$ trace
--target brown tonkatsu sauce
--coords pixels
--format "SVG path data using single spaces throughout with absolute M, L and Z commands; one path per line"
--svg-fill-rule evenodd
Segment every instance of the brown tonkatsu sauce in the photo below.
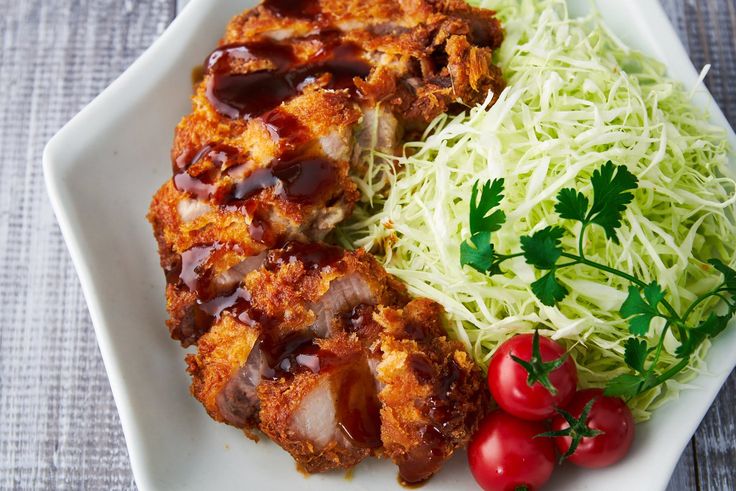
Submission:
M 292 46 L 274 41 L 262 41 L 222 46 L 212 53 L 205 63 L 209 77 L 207 84 L 207 98 L 218 113 L 232 119 L 249 119 L 260 116 L 302 93 L 305 87 L 324 77 L 328 77 L 323 86 L 330 89 L 348 89 L 355 92 L 354 78 L 367 78 L 371 70 L 371 65 L 363 59 L 363 51 L 357 44 L 342 41 L 332 30 L 318 36 L 324 46 L 309 60 L 303 63 L 296 58 Z M 245 73 L 238 73 L 237 64 L 255 61 L 268 62 L 271 67 Z
M 208 144 L 197 150 L 185 151 L 174 160 L 174 176 L 173 181 L 176 188 L 181 191 L 186 192 L 199 199 L 208 199 L 216 195 L 218 189 L 217 183 L 223 172 L 238 165 L 239 152 L 235 148 L 221 144 Z M 205 169 L 198 169 L 199 165 L 210 163 Z
M 207 83 L 207 98 L 217 112 L 232 119 L 257 117 L 296 95 L 295 87 L 290 85 L 291 80 L 287 78 L 288 71 L 297 63 L 291 46 L 271 41 L 262 41 L 222 46 L 211 53 L 205 62 L 205 74 L 211 75 Z M 269 62 L 273 68 L 246 73 L 238 73 L 237 65 L 255 61 Z
M 197 300 L 191 308 L 191 318 L 184 335 L 197 337 L 209 331 L 212 325 L 226 312 L 248 325 L 260 324 L 265 330 L 270 329 L 277 320 L 264 317 L 250 305 L 250 294 L 242 284 L 226 291 L 219 291 L 213 281 L 214 274 L 209 265 L 215 262 L 218 256 L 229 253 L 242 254 L 239 246 L 216 242 L 211 244 L 196 246 L 182 253 L 178 268 L 167 273 L 167 282 L 174 284 L 179 284 L 197 295 Z M 272 250 L 264 261 L 263 267 L 271 271 L 276 271 L 285 264 L 299 261 L 308 270 L 313 271 L 333 266 L 344 256 L 344 249 L 320 244 L 292 242 L 279 250 Z
M 402 460 L 397 463 L 399 467 L 399 479 L 402 484 L 414 484 L 421 483 L 434 473 L 444 462 L 442 449 L 447 441 L 443 434 L 453 430 L 445 424 L 439 425 L 425 425 L 419 429 L 422 444 L 416 447 Z M 425 355 L 412 354 L 407 362 L 420 383 L 427 383 L 434 381 L 432 394 L 420 409 L 427 414 L 432 421 L 449 421 L 448 415 L 453 411 L 449 405 L 451 400 L 450 395 L 454 385 L 460 381 L 461 371 L 454 359 L 450 359 L 445 363 L 438 379 Z
M 179 280 L 191 291 L 197 294 L 200 299 L 206 300 L 210 299 L 219 292 L 213 290 L 212 281 L 212 272 L 208 265 L 219 256 L 229 253 L 243 254 L 240 246 L 233 244 L 225 244 L 218 242 L 210 244 L 193 247 L 181 254 L 181 268 L 179 274 Z
M 298 147 L 309 142 L 312 137 L 311 133 L 298 118 L 278 108 L 264 115 L 262 119 L 273 141 L 277 142 L 282 150 L 292 151 Z
M 265 357 L 268 369 L 262 375 L 264 379 L 277 380 L 284 377 L 288 377 L 298 372 L 301 368 L 305 368 L 315 373 L 319 373 L 320 369 L 319 356 L 319 348 L 311 331 L 298 331 L 282 337 L 276 336 L 271 330 L 266 328 L 261 336 L 258 348 Z
M 232 206 L 239 205 L 267 189 L 276 189 L 275 195 L 294 203 L 309 204 L 336 183 L 335 165 L 330 159 L 300 155 L 298 151 L 288 152 L 281 157 L 275 159 L 266 167 L 251 172 L 247 177 L 228 186 L 218 187 L 217 182 L 229 160 L 237 157 L 237 153 L 228 147 L 216 148 L 207 145 L 202 149 L 186 164 L 184 156 L 177 159 L 173 181 L 176 188 L 200 199 L 208 199 L 219 205 Z M 206 159 L 211 162 L 212 167 L 195 175 L 188 169 Z
M 277 189 L 276 195 L 296 203 L 310 203 L 322 192 L 334 184 L 336 178 L 332 161 L 320 157 L 302 158 L 298 157 L 293 159 L 276 159 L 267 167 L 255 170 L 248 177 L 234 185 L 231 192 L 224 198 L 229 202 L 246 200 L 255 196 L 262 191 L 272 188 Z
M 241 209 L 245 215 L 251 217 L 251 221 L 248 226 L 248 231 L 252 239 L 257 242 L 264 245 L 273 245 L 278 243 L 277 238 L 269 224 L 269 212 L 263 209 L 262 205 L 256 201 L 250 199 Z
M 266 369 L 262 371 L 262 380 L 277 381 L 284 378 L 290 378 L 302 372 L 321 373 L 329 373 L 331 389 L 335 403 L 337 424 L 344 435 L 354 446 L 361 448 L 379 448 L 382 444 L 380 436 L 380 404 L 376 390 L 374 379 L 366 360 L 345 359 L 320 346 L 312 331 L 301 331 L 278 337 L 273 326 L 268 326 L 268 321 L 261 319 L 262 334 L 255 349 L 265 358 Z
M 321 11 L 318 0 L 265 0 L 262 5 L 276 16 L 284 18 L 287 17 L 307 19 L 313 19 L 318 17 L 321 13 Z
M 412 353 L 407 359 L 408 365 L 414 374 L 419 383 L 426 384 L 433 380 L 436 374 L 433 365 L 426 355 L 419 353 Z
M 210 283 L 206 279 L 208 275 L 203 274 L 204 265 L 209 260 L 213 253 L 222 247 L 220 243 L 215 243 L 210 245 L 193 247 L 181 254 L 181 267 L 179 277 L 182 283 L 186 285 L 189 290 L 199 294 L 203 293 L 205 282 Z
M 309 148 L 311 134 L 298 119 L 279 108 L 281 104 L 301 94 L 306 86 L 319 80 L 329 89 L 347 89 L 355 93 L 355 78 L 366 78 L 370 72 L 370 65 L 362 58 L 363 52 L 357 45 L 343 41 L 335 31 L 326 31 L 316 36 L 323 45 L 308 62 L 298 62 L 291 46 L 273 41 L 262 41 L 222 46 L 214 51 L 205 62 L 206 72 L 210 76 L 207 83 L 207 98 L 217 112 L 232 119 L 248 119 L 260 117 L 273 139 L 281 147 L 281 154 L 266 166 L 255 170 L 246 177 L 224 189 L 218 188 L 216 184 L 230 160 L 237 159 L 237 150 L 230 147 L 207 145 L 195 152 L 187 152 L 176 159 L 174 167 L 174 183 L 177 189 L 186 192 L 199 199 L 212 199 L 217 205 L 231 205 L 251 199 L 266 189 L 277 189 L 276 195 L 293 203 L 310 204 L 336 183 L 336 167 L 330 159 L 313 155 Z M 244 73 L 238 73 L 238 65 L 254 61 L 267 62 L 270 68 Z M 207 171 L 194 175 L 190 169 L 206 159 L 212 165 Z M 256 235 L 264 237 L 263 222 L 256 225 Z
M 240 285 L 222 293 L 213 283 L 213 273 L 209 265 L 216 260 L 218 256 L 231 253 L 241 255 L 242 251 L 238 245 L 215 243 L 193 247 L 181 254 L 181 258 L 178 267 L 167 274 L 167 281 L 172 284 L 179 284 L 197 295 L 197 299 L 190 311 L 190 319 L 186 326 L 184 336 L 199 336 L 209 331 L 213 323 L 220 319 L 224 311 L 241 311 L 249 307 L 250 293 Z
M 382 446 L 381 436 L 380 405 L 373 376 L 366 362 L 353 363 L 348 360 L 349 365 L 344 365 L 336 375 L 332 377 L 333 391 L 337 397 L 336 407 L 338 424 L 343 432 L 356 447 L 365 448 L 378 448 Z

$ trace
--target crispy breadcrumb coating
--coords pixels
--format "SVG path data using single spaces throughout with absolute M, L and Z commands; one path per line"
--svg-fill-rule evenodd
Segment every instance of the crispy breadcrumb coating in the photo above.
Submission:
M 217 49 L 206 59 L 204 78 L 195 88 L 192 112 L 177 125 L 171 157 L 175 176 L 155 194 L 149 212 L 167 281 L 168 327 L 173 338 L 198 350 L 187 357 L 192 393 L 214 419 L 238 427 L 250 435 L 260 430 L 284 448 L 308 473 L 351 467 L 368 456 L 392 458 L 407 483 L 430 478 L 456 450 L 466 444 L 488 404 L 480 372 L 460 344 L 445 337 L 442 306 L 425 299 L 411 300 L 404 286 L 363 251 L 348 252 L 321 243 L 338 224 L 350 215 L 360 195 L 349 175 L 366 171 L 360 155 L 369 146 L 388 154 L 398 152 L 403 138 L 422 130 L 440 113 L 459 111 L 501 91 L 505 83 L 491 59 L 504 37 L 493 12 L 470 7 L 463 0 L 267 0 L 231 20 Z

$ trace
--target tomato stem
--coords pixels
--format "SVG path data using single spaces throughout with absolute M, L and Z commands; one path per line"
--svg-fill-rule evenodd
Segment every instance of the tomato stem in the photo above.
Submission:
M 594 438 L 605 433 L 599 430 L 590 428 L 587 424 L 587 420 L 591 410 L 598 398 L 592 398 L 585 406 L 579 418 L 575 418 L 572 414 L 560 408 L 555 409 L 568 423 L 569 427 L 558 431 L 545 432 L 535 437 L 571 437 L 571 443 L 568 449 L 560 458 L 560 464 L 569 457 L 573 455 L 583 438 Z
M 535 330 L 532 345 L 532 354 L 529 361 L 524 360 L 514 355 L 510 355 L 511 359 L 523 367 L 528 372 L 527 383 L 531 388 L 535 383 L 539 383 L 547 389 L 553 396 L 557 394 L 557 390 L 551 382 L 549 378 L 549 374 L 564 364 L 569 355 L 566 353 L 560 357 L 550 362 L 544 362 L 541 356 L 539 330 Z

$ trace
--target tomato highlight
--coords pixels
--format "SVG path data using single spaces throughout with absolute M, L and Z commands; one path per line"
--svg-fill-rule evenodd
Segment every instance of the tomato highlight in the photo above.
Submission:
M 538 489 L 548 481 L 555 467 L 555 449 L 551 439 L 536 437 L 547 429 L 543 423 L 522 420 L 498 410 L 486 417 L 468 448 L 468 459 L 472 474 L 484 491 L 515 491 L 520 490 L 533 491 Z
M 531 421 L 541 421 L 555 416 L 557 407 L 562 407 L 569 402 L 575 393 L 578 379 L 576 366 L 572 358 L 567 355 L 564 347 L 552 340 L 535 333 L 517 335 L 502 344 L 493 355 L 488 368 L 488 385 L 494 399 L 503 410 L 514 416 Z
M 634 439 L 635 425 L 632 413 L 624 401 L 619 398 L 605 396 L 599 388 L 578 391 L 564 410 L 568 415 L 579 420 L 580 426 L 574 424 L 562 414 L 553 419 L 551 434 L 558 434 L 553 438 L 559 451 L 572 463 L 585 468 L 600 468 L 612 465 L 623 459 L 628 452 Z M 594 433 L 591 437 L 584 434 L 585 430 Z

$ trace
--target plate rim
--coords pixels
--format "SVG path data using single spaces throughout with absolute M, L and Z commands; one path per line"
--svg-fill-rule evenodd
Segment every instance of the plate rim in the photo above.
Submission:
M 121 361 L 112 349 L 108 333 L 108 328 L 103 318 L 103 309 L 98 299 L 90 266 L 83 254 L 83 246 L 77 234 L 62 193 L 64 166 L 60 156 L 66 140 L 80 127 L 86 125 L 97 110 L 119 95 L 124 97 L 126 87 L 140 76 L 139 74 L 155 63 L 158 53 L 165 51 L 169 44 L 176 41 L 181 31 L 185 35 L 187 25 L 201 22 L 207 14 L 207 5 L 214 6 L 209 0 L 190 0 L 160 35 L 143 53 L 106 88 L 83 108 L 53 136 L 45 146 L 42 156 L 42 166 L 46 190 L 81 286 L 82 293 L 86 303 L 113 397 L 119 416 L 132 473 L 137 487 L 142 491 L 157 489 L 146 460 L 137 447 L 137 440 L 134 436 L 137 416 L 130 402 L 129 389 L 121 374 Z

